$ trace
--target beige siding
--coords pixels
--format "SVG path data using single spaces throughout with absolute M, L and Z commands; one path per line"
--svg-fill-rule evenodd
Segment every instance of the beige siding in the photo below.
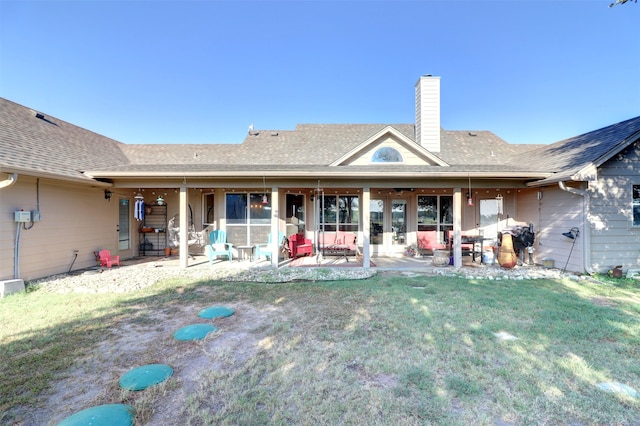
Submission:
M 556 186 L 541 189 L 543 195 L 539 205 L 539 218 L 536 230 L 536 245 L 535 258 L 538 263 L 542 263 L 542 259 L 549 258 L 554 260 L 555 267 L 562 268 L 566 267 L 566 271 L 585 272 L 584 257 L 584 247 L 585 239 L 583 217 L 583 206 L 584 202 L 582 197 L 566 192 Z M 577 227 L 580 231 L 580 236 L 574 241 L 561 234 L 568 231 L 573 227 Z
M 590 184 L 588 190 L 590 194 L 590 213 L 589 220 L 592 231 L 591 238 L 591 262 L 594 270 L 604 272 L 614 266 L 623 264 L 623 269 L 640 268 L 640 227 L 633 227 L 631 207 L 632 197 L 632 184 L 640 185 L 640 141 L 635 144 L 599 168 L 597 181 Z
M 85 186 L 58 184 L 50 180 L 40 179 L 39 185 L 35 178 L 19 176 L 16 184 L 0 190 L 1 233 L 0 246 L 0 279 L 14 278 L 14 262 L 16 250 L 17 225 L 14 221 L 14 211 L 22 209 L 26 211 L 37 210 L 39 201 L 41 221 L 35 223 L 31 229 L 21 229 L 19 248 L 19 277 L 28 280 L 59 273 L 67 272 L 73 263 L 73 270 L 95 266 L 95 258 L 93 252 L 101 248 L 109 249 L 115 253 L 118 246 L 117 224 L 118 220 L 118 203 L 115 197 L 110 202 L 105 199 L 103 189 Z M 74 263 L 74 255 L 77 249 L 77 258 Z

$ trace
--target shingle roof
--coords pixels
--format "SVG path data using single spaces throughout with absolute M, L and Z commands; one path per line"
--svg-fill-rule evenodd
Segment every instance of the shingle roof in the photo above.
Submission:
M 24 169 L 37 173 L 53 174 L 59 177 L 84 180 L 90 180 L 81 171 L 125 164 L 128 160 L 121 150 L 122 144 L 116 141 L 58 119 L 41 114 L 37 115 L 33 110 L 7 100 L 0 98 L 0 167 Z
M 411 124 L 300 124 L 293 130 L 255 130 L 240 144 L 167 144 L 127 145 L 52 117 L 37 118 L 33 110 L 4 99 L 0 98 L 0 167 L 55 174 L 63 178 L 90 180 L 82 171 L 93 171 L 96 176 L 178 174 L 198 173 L 247 174 L 264 172 L 338 174 L 365 174 L 386 173 L 426 175 L 474 173 L 490 176 L 494 173 L 511 173 L 539 178 L 540 174 L 555 172 L 559 176 L 578 169 L 621 147 L 630 134 L 640 131 L 640 117 L 550 145 L 512 145 L 488 131 L 459 131 L 441 130 L 441 152 L 433 153 L 447 163 L 449 167 L 432 166 L 384 165 L 329 167 L 330 164 L 388 126 L 392 127 L 410 140 L 415 140 L 415 126 Z
M 566 179 L 578 171 L 591 164 L 597 167 L 612 156 L 628 146 L 640 137 L 640 116 L 548 145 L 544 145 L 536 149 L 527 152 L 526 160 L 532 171 L 541 170 L 556 173 L 550 180 L 556 181 Z M 514 156 L 513 161 L 518 159 Z

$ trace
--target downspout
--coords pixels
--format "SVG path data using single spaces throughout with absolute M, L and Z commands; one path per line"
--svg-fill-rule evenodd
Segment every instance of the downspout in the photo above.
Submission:
M 17 173 L 12 173 L 8 178 L 0 182 L 0 189 L 10 186 L 17 182 L 17 177 L 18 177 Z
M 19 257 L 20 253 L 19 251 L 20 245 L 21 227 L 21 223 L 16 223 L 16 234 L 14 242 L 14 279 L 20 279 L 19 262 Z M 16 183 L 18 177 L 17 173 L 12 173 L 4 180 L 0 182 L 0 189 L 8 187 Z
M 590 202 L 590 194 L 586 191 L 566 186 L 562 180 L 558 182 L 560 189 L 566 192 L 583 197 L 583 217 L 585 218 L 583 234 L 584 240 L 584 244 L 583 257 L 585 265 L 585 270 L 590 274 L 594 274 L 591 265 L 591 256 L 590 233 L 590 226 L 588 222 L 588 217 Z

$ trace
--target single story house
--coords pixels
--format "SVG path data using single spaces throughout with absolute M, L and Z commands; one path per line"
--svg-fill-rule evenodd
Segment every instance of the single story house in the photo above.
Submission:
M 640 116 L 549 145 L 510 144 L 487 130 L 442 130 L 440 123 L 440 77 L 421 76 L 415 86 L 416 123 L 407 124 L 302 124 L 291 130 L 250 130 L 242 144 L 125 144 L 3 98 L 0 103 L 0 280 L 32 279 L 96 265 L 94 252 L 105 248 L 125 259 L 142 255 L 163 256 L 166 248 L 178 251 L 181 267 L 188 267 L 190 250 L 201 250 L 211 229 L 223 230 L 234 247 L 267 244 L 270 235 L 302 233 L 316 244 L 320 236 L 341 231 L 354 233 L 366 267 L 376 256 L 402 256 L 409 246 L 418 246 L 421 235 L 430 234 L 432 250 L 450 244 L 454 267 L 461 267 L 465 235 L 484 236 L 486 246 L 494 245 L 501 232 L 518 224 L 530 226 L 536 235 L 531 255 L 535 262 L 549 261 L 571 272 L 603 272 L 612 267 L 640 268 Z M 272 264 L 277 266 L 280 241 L 274 237 L 267 248 Z

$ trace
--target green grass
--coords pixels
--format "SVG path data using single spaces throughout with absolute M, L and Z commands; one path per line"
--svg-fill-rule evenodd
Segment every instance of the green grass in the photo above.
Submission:
M 212 304 L 240 304 L 265 311 L 264 321 L 251 327 L 250 335 L 260 342 L 248 358 L 239 361 L 230 354 L 219 354 L 219 367 L 203 372 L 197 391 L 190 393 L 169 424 L 438 424 L 455 425 L 532 424 L 631 425 L 640 423 L 640 399 L 604 392 L 595 385 L 601 382 L 620 382 L 640 391 L 640 287 L 637 282 L 535 281 L 487 281 L 445 277 L 403 277 L 380 274 L 370 280 L 276 284 L 168 281 L 134 294 L 52 295 L 36 291 L 0 299 L 0 406 L 0 423 L 20 422 L 13 407 L 41 406 L 52 386 L 120 326 L 155 327 L 156 312 L 170 318 L 185 307 Z M 137 410 L 137 424 L 143 424 L 180 384 L 180 372 L 166 386 L 132 395 L 113 390 L 104 403 L 130 402 Z M 174 343 L 158 342 L 162 349 L 148 355 L 150 359 L 176 349 Z M 501 330 L 515 336 L 515 340 L 498 340 L 493 334 Z M 233 320 L 243 320 L 240 311 Z

